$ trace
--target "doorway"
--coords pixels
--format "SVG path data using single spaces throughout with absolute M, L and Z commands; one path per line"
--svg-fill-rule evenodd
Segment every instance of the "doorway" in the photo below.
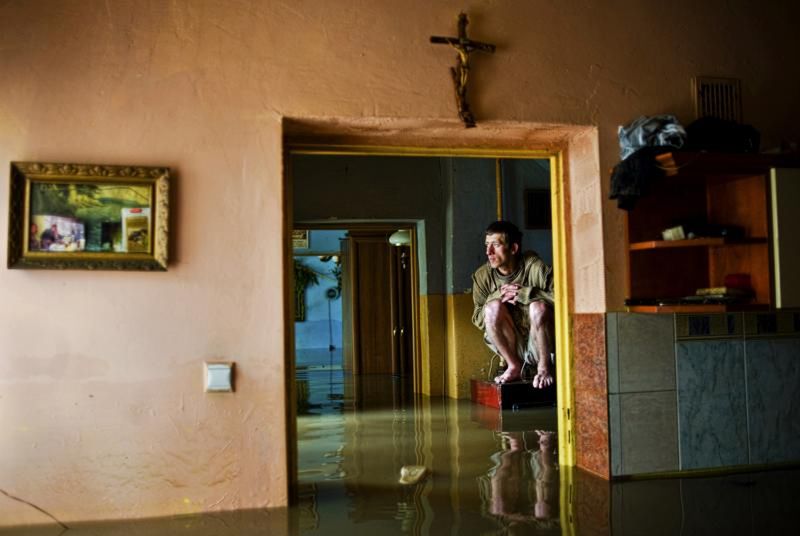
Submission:
M 359 317 L 350 309 L 355 302 L 371 321 L 392 317 L 391 278 L 346 286 L 357 278 L 353 267 L 362 262 L 365 273 L 387 272 L 401 258 L 385 254 L 389 231 L 404 225 L 417 236 L 413 265 L 420 274 L 413 296 L 421 302 L 411 317 L 421 325 L 410 345 L 421 349 L 411 363 L 416 394 L 438 386 L 438 395 L 457 393 L 463 378 L 480 375 L 490 359 L 480 334 L 471 324 L 471 272 L 486 261 L 482 247 L 486 223 L 499 218 L 511 219 L 526 232 L 525 249 L 536 249 L 549 265 L 556 258 L 551 223 L 540 216 L 550 211 L 555 158 L 482 158 L 447 155 L 401 155 L 328 154 L 298 151 L 289 156 L 290 182 L 295 191 L 293 227 L 353 226 L 339 252 L 342 263 L 342 325 L 355 335 L 351 346 L 342 337 L 342 345 L 349 357 L 345 359 L 337 396 L 298 416 L 298 482 L 300 504 L 316 513 L 319 497 L 334 497 L 338 506 L 364 508 L 363 516 L 387 506 L 362 506 L 361 501 L 377 496 L 371 487 L 389 485 L 387 474 L 395 474 L 408 462 L 432 466 L 450 458 L 450 465 L 466 475 L 473 468 L 459 467 L 457 452 L 469 452 L 470 457 L 491 459 L 545 455 L 554 464 L 557 457 L 549 457 L 556 443 L 558 412 L 553 409 L 531 414 L 535 422 L 514 423 L 530 435 L 507 432 L 492 436 L 497 412 L 469 409 L 469 402 L 449 402 L 408 396 L 402 383 L 386 378 L 403 370 L 402 362 L 393 358 L 389 337 L 365 339 L 358 332 Z M 500 501 L 507 478 L 514 483 L 523 475 L 488 476 L 505 467 L 502 463 L 490 472 L 473 474 L 487 484 L 463 499 L 498 502 L 496 515 L 502 517 L 519 507 Z M 414 508 L 414 518 L 436 504 L 439 492 L 433 488 L 417 498 L 425 507 Z M 537 499 L 552 502 L 554 488 L 545 486 Z M 441 443 L 450 434 L 463 440 Z M 338 422 L 331 417 L 336 405 L 340 410 Z M 349 306 L 343 297 L 353 296 Z
M 417 360 L 418 325 L 415 321 L 418 304 L 418 288 L 415 228 L 407 222 L 366 222 L 306 223 L 295 223 L 293 245 L 295 293 L 294 305 L 295 371 L 303 378 L 297 380 L 297 404 L 300 413 L 316 402 L 310 399 L 308 375 L 325 370 L 330 372 L 329 379 L 334 382 L 328 391 L 334 390 L 341 376 L 388 375 L 398 379 L 406 379 L 411 393 L 413 365 Z M 348 396 L 361 400 L 361 382 L 347 382 Z
M 571 394 L 569 389 L 570 371 L 568 332 L 566 325 L 568 302 L 565 256 L 563 179 L 560 152 L 496 150 L 400 150 L 375 147 L 325 147 L 288 144 L 290 152 L 287 156 L 288 186 L 295 188 L 294 197 L 302 196 L 305 202 L 308 193 L 307 189 L 299 189 L 293 182 L 299 164 L 294 156 L 313 157 L 380 157 L 386 162 L 402 157 L 418 157 L 422 160 L 432 160 L 436 157 L 471 159 L 487 159 L 499 169 L 498 158 L 512 160 L 543 160 L 549 164 L 549 182 L 554 186 L 551 191 L 554 227 L 552 233 L 553 263 L 556 270 L 557 318 L 557 346 L 562 357 L 557 364 L 557 375 L 566 381 L 559 382 L 559 458 L 561 464 L 572 465 L 574 445 L 570 439 Z M 449 249 L 445 254 L 445 242 L 431 243 L 429 229 L 443 224 L 444 214 L 439 220 L 421 217 L 407 212 L 401 213 L 383 212 L 384 219 L 408 219 L 419 235 L 418 251 L 420 278 L 420 314 L 415 320 L 425 322 L 425 314 L 442 314 L 450 304 L 439 304 L 439 310 L 435 311 L 432 303 L 425 304 L 425 298 L 431 296 L 425 287 L 438 276 L 429 274 L 431 256 L 458 255 Z M 418 345 L 422 346 L 419 357 L 419 376 L 430 376 L 424 380 L 434 385 L 438 371 L 439 393 L 445 393 L 448 376 L 446 350 L 437 356 L 438 363 L 433 362 L 430 351 L 433 346 L 432 335 L 423 324 L 419 330 Z M 373 177 L 374 185 L 391 185 L 395 189 L 389 193 L 393 208 L 407 208 L 405 193 L 412 192 L 420 199 L 429 200 L 438 194 L 430 191 L 428 187 L 416 188 L 403 178 L 397 178 L 398 167 L 393 165 Z M 328 178 L 323 185 L 325 203 L 334 203 L 333 189 L 342 184 L 352 186 L 354 172 L 347 166 L 324 166 Z M 501 181 L 490 181 L 490 195 L 481 196 L 481 201 L 490 203 L 493 210 L 502 205 L 495 200 L 503 193 Z M 309 225 L 320 223 L 336 225 L 342 218 L 330 217 L 303 222 Z M 357 222 L 373 219 L 355 209 L 347 220 Z M 439 284 L 457 280 L 457 274 L 448 273 L 440 277 Z M 348 200 L 350 207 L 364 207 L 364 203 Z M 480 217 L 480 243 L 486 219 Z M 482 263 L 482 248 L 475 248 Z M 372 184 L 365 191 L 375 193 Z M 418 379 L 415 373 L 415 391 Z M 433 370 L 440 365 L 442 370 Z

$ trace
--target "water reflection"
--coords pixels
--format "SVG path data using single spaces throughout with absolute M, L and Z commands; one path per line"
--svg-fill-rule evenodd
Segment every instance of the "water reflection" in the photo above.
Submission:
M 298 442 L 300 501 L 297 511 L 297 526 L 301 534 L 332 534 L 339 530 L 354 534 L 430 534 L 439 533 L 480 534 L 560 534 L 558 498 L 558 471 L 555 438 L 556 413 L 553 408 L 505 412 L 461 401 L 413 396 L 407 383 L 391 377 L 375 376 L 354 377 L 320 365 L 298 366 L 299 397 Z M 428 476 L 412 486 L 397 483 L 403 466 L 418 465 L 428 468 Z
M 534 432 L 505 432 L 501 434 L 502 449 L 490 456 L 495 465 L 482 480 L 481 492 L 490 514 L 515 525 L 522 523 L 530 525 L 552 528 L 557 525 L 558 513 L 558 469 L 556 455 L 555 432 L 538 430 Z

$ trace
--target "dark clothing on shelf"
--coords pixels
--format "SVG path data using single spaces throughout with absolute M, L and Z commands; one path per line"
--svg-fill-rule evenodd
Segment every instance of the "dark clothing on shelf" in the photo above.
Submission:
M 643 147 L 615 166 L 611 178 L 610 199 L 617 199 L 618 207 L 625 210 L 631 210 L 640 196 L 646 195 L 652 182 L 664 176 L 664 172 L 655 157 L 660 154 L 674 150 L 672 146 L 655 146 L 653 147 Z
M 702 151 L 736 153 L 757 153 L 760 146 L 760 132 L 751 126 L 712 117 L 704 117 L 693 122 L 687 127 L 688 139 L 685 149 L 691 151 Z

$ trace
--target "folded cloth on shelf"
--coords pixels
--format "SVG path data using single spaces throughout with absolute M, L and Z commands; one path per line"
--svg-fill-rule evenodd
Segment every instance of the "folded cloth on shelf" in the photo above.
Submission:
M 686 141 L 687 133 L 675 116 L 666 114 L 653 116 L 641 116 L 626 126 L 620 126 L 618 132 L 621 160 L 625 160 L 643 147 L 668 146 L 680 149 Z

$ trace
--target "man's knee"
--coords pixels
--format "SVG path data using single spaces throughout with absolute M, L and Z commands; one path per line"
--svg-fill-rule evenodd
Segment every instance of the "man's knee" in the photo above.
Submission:
M 500 317 L 503 312 L 503 304 L 498 300 L 493 300 L 485 304 L 484 311 L 484 318 L 485 324 L 489 327 L 493 327 L 497 325 Z
M 551 325 L 553 316 L 552 311 L 552 306 L 543 301 L 535 301 L 530 303 L 529 308 L 529 313 L 532 326 L 542 327 Z

